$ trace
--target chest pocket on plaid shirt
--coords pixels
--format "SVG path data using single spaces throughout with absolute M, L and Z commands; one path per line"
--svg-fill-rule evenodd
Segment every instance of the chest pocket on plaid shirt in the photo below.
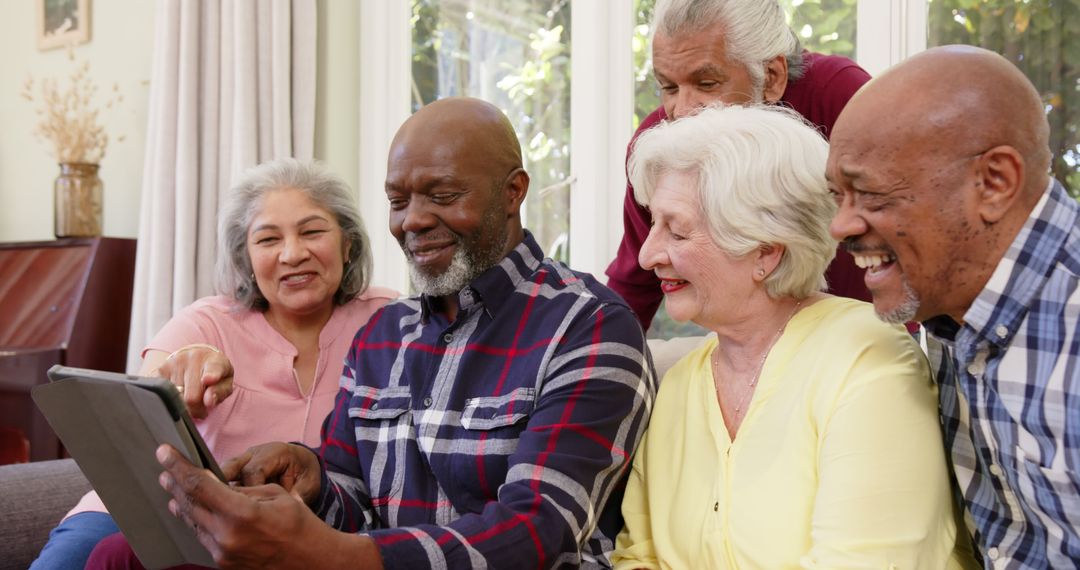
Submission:
M 1043 511 L 1050 514 L 1052 518 L 1067 525 L 1075 527 L 1080 526 L 1080 478 L 1066 467 L 1064 457 L 1060 468 L 1047 467 L 1035 460 L 1034 456 L 1024 451 L 1020 446 L 1016 446 L 1015 450 L 1020 470 L 1018 476 L 1021 490 L 1025 491 L 1029 485 L 1034 493 L 1026 492 Z M 1068 453 L 1059 449 L 1057 453 Z
M 535 399 L 535 388 L 519 388 L 502 396 L 469 398 L 465 403 L 461 418 L 462 426 L 467 430 L 489 430 L 512 425 L 526 418 L 532 411 Z
M 471 398 L 466 400 L 461 416 L 462 438 L 455 451 L 447 456 L 449 471 L 447 475 L 452 483 L 450 498 L 458 512 L 481 512 L 488 501 L 496 500 L 498 487 L 505 481 L 508 470 L 508 458 L 517 449 L 521 433 L 526 428 L 529 416 L 533 413 L 535 402 L 535 389 L 521 387 L 501 396 Z
M 350 400 L 348 411 L 349 417 L 367 420 L 388 420 L 397 418 L 410 409 L 411 395 L 408 386 L 394 386 L 380 389 L 367 391 L 363 394 L 354 393 Z
M 393 386 L 375 390 L 361 388 L 351 396 L 347 412 L 355 430 L 358 456 L 367 460 L 361 461 L 361 468 L 374 505 L 388 498 L 401 496 L 404 481 L 402 449 L 398 442 L 409 433 L 407 424 L 410 420 L 411 396 L 408 387 Z

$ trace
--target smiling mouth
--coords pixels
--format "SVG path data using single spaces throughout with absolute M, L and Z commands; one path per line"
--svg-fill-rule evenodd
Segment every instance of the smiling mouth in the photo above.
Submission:
M 417 263 L 422 264 L 428 263 L 434 259 L 439 257 L 444 253 L 457 245 L 457 242 L 449 242 L 449 243 L 430 245 L 410 246 L 406 248 L 409 258 Z
M 289 284 L 297 284 L 305 282 L 313 278 L 315 274 L 312 272 L 303 272 L 301 273 L 294 273 L 283 276 L 280 280 L 282 283 Z
M 670 293 L 678 290 L 689 284 L 689 282 L 684 280 L 661 278 L 660 281 L 661 289 L 663 293 Z
M 868 273 L 875 273 L 886 269 L 897 261 L 895 256 L 887 253 L 883 254 L 877 254 L 869 255 L 852 253 L 856 267 L 867 270 Z

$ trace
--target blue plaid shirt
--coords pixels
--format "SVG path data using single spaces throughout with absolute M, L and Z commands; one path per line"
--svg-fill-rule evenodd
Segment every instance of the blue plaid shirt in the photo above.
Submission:
M 933 340 L 927 348 L 938 374 L 945 445 L 951 453 L 956 479 L 966 507 L 965 521 L 988 568 L 1071 568 L 1080 566 L 1080 325 L 1080 208 L 1059 183 L 1053 181 L 966 315 L 963 327 L 943 316 L 924 323 Z
M 589 275 L 576 273 L 544 256 L 531 235 L 496 266 L 481 275 L 457 295 L 461 309 L 453 322 L 433 310 L 425 296 L 386 305 L 358 333 L 348 354 L 335 407 L 325 422 L 321 454 L 325 469 L 317 514 L 337 529 L 373 536 L 387 568 L 540 568 L 606 565 L 606 557 L 621 526 L 621 493 L 631 456 L 645 428 L 656 389 L 643 332 L 624 301 Z

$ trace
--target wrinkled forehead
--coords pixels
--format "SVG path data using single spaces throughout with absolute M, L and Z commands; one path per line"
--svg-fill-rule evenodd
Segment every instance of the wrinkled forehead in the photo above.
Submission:
M 856 181 L 870 182 L 893 175 L 894 171 L 910 158 L 912 145 L 897 137 L 879 137 L 866 131 L 854 131 L 849 134 L 842 131 L 839 135 L 834 131 L 830 144 L 826 167 L 826 176 L 830 183 L 837 184 Z

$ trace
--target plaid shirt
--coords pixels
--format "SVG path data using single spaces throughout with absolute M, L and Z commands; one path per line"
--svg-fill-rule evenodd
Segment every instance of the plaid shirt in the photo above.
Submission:
M 335 407 L 325 422 L 321 458 L 324 464 L 323 484 L 316 513 L 334 527 L 348 532 L 363 532 L 375 539 L 387 568 L 540 568 L 603 565 L 622 524 L 619 508 L 630 458 L 646 426 L 656 387 L 643 333 L 625 302 L 594 279 L 548 259 L 528 232 L 523 241 L 499 265 L 483 273 L 457 295 L 461 308 L 453 323 L 431 308 L 430 299 L 423 296 L 387 305 L 358 333 L 348 354 Z
M 1065 568 L 1080 565 L 1080 334 L 1080 277 L 1080 206 L 1054 180 L 965 316 L 963 327 L 943 316 L 925 323 L 934 340 L 927 348 L 938 372 L 945 443 L 951 454 L 956 478 L 966 506 L 965 519 L 988 568 Z

